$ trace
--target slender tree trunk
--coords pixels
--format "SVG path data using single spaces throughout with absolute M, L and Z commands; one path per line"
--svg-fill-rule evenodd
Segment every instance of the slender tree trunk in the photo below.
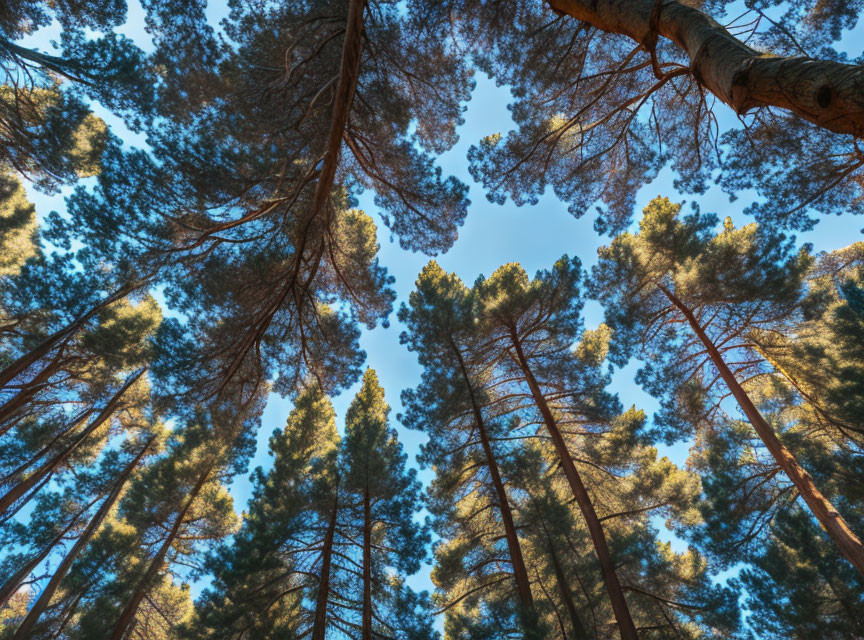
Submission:
M 864 67 L 823 60 L 816 60 L 803 56 L 787 57 L 775 56 L 758 51 L 740 41 L 713 19 L 697 8 L 678 0 L 547 0 L 554 10 L 590 24 L 601 30 L 626 36 L 638 43 L 653 47 L 658 35 L 671 40 L 689 57 L 692 74 L 702 86 L 740 114 L 761 106 L 779 107 L 832 132 L 861 137 L 864 133 Z
M 137 455 L 126 467 L 116 481 L 112 490 L 79 538 L 57 568 L 46 586 L 16 631 L 13 640 L 27 640 L 31 635 L 33 627 L 47 607 L 61 582 L 81 552 L 88 544 L 121 494 L 126 483 L 143 457 L 156 439 L 155 435 L 147 441 L 145 445 Z
M 6 484 L 11 480 L 24 472 L 31 466 L 49 452 L 54 445 L 64 436 L 68 435 L 92 414 L 95 408 L 88 408 L 81 412 L 74 418 L 40 450 L 14 470 L 10 472 L 0 480 L 0 484 Z
M 122 611 L 114 627 L 110 640 L 122 640 L 133 625 L 140 604 L 151 587 L 158 573 L 162 569 L 167 555 L 181 529 L 187 514 L 207 480 L 213 468 L 212 462 L 203 471 L 189 494 L 172 527 L 156 555 L 151 561 L 146 572 Z
M 515 330 L 511 330 L 512 343 L 517 355 L 517 361 L 526 379 L 536 405 L 541 414 L 559 458 L 562 468 L 581 511 L 592 540 L 603 574 L 605 582 L 622 640 L 638 640 L 636 629 L 612 561 L 604 531 L 587 491 L 572 459 L 552 413 L 527 361 Z
M 330 571 L 333 543 L 339 506 L 338 483 L 335 489 L 332 509 L 322 549 L 322 557 L 319 586 L 316 603 L 315 613 L 311 640 L 326 640 L 327 610 L 329 595 Z
M 132 375 L 116 393 L 101 412 L 71 444 L 37 469 L 0 498 L 0 514 L 4 513 L 7 509 L 41 481 L 54 472 L 69 456 L 83 442 L 98 428 L 109 419 L 115 411 L 123 395 L 144 373 L 147 369 L 143 368 L 136 373 Z
M 90 320 L 102 310 L 126 296 L 134 290 L 135 286 L 131 284 L 127 284 L 111 294 L 104 300 L 96 305 L 83 315 L 66 326 L 47 337 L 38 345 L 27 353 L 22 355 L 0 372 L 0 388 L 4 387 L 15 378 L 79 330 Z
M 573 632 L 573 640 L 588 640 L 588 633 L 582 622 L 572 597 L 567 579 L 559 560 L 554 544 L 548 531 L 545 523 L 538 514 L 546 538 L 560 596 L 567 610 Z
M 33 380 L 18 391 L 18 393 L 0 406 L 0 435 L 4 435 L 18 422 L 11 420 L 17 410 L 26 405 L 56 371 L 57 367 L 52 363 L 44 368 Z
M 92 503 L 71 519 L 71 520 L 39 553 L 29 560 L 12 576 L 0 588 L 0 611 L 6 606 L 11 598 L 26 579 L 51 552 L 62 539 L 75 525 L 80 517 L 92 504 Z
M 363 506 L 364 506 L 363 553 L 362 565 L 363 577 L 362 629 L 362 640 L 372 640 L 372 617 L 371 584 L 372 580 L 371 571 L 371 539 L 372 531 L 370 497 L 367 483 L 367 485 L 364 489 Z
M 864 576 L 864 546 L 829 500 L 819 491 L 808 472 L 801 466 L 793 455 L 782 443 L 741 386 L 723 359 L 721 354 L 703 329 L 691 310 L 669 290 L 661 285 L 659 287 L 674 305 L 684 316 L 707 351 L 711 360 L 761 440 L 777 463 L 797 489 L 814 516 L 838 548 L 842 555 Z
M 496 499 L 504 528 L 514 577 L 521 606 L 528 612 L 534 609 L 533 597 L 531 592 L 529 579 L 509 502 L 494 453 L 491 446 L 481 408 L 477 400 L 469 374 L 460 350 L 451 337 L 450 343 L 458 361 L 462 375 L 468 391 L 476 424 L 492 482 L 496 495 Z
M 87 591 L 82 589 L 75 597 L 75 598 L 64 613 L 61 623 L 51 638 L 53 640 L 60 637 L 73 618 L 77 610 L 81 600 L 86 592 Z M 92 581 L 88 586 L 88 587 L 92 585 Z

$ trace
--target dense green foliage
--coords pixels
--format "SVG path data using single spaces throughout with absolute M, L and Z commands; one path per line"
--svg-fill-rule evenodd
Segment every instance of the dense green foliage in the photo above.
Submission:
M 601 640 L 864 639 L 864 243 L 826 252 L 787 234 L 814 228 L 815 215 L 864 213 L 864 67 L 840 47 L 864 8 L 862 1 L 772 0 L 746 2 L 746 16 L 724 27 L 715 21 L 741 5 L 724 0 L 512 0 L 226 0 L 217 26 L 207 0 L 11 0 L 0 9 L 0 640 L 326 640 Z M 402 302 L 378 250 L 382 228 L 405 250 L 435 257 L 453 247 L 469 211 L 468 186 L 441 171 L 438 158 L 455 145 L 477 71 L 510 88 L 514 129 L 469 141 L 468 170 L 493 203 L 535 204 L 547 188 L 577 217 L 597 206 L 596 231 L 610 236 L 596 256 L 562 257 L 531 277 L 518 262 L 509 262 L 469 284 L 430 260 Z M 377 373 L 364 365 L 363 332 L 387 326 L 399 302 L 400 342 L 418 362 L 419 382 L 404 381 L 397 429 Z M 658 196 L 634 219 L 637 191 L 668 170 L 679 193 L 703 194 L 715 183 L 754 220 L 743 225 Z M 288 400 L 291 410 L 252 476 L 248 504 L 239 499 L 272 393 Z M 635 359 L 637 384 L 658 402 L 651 417 L 615 382 Z M 357 392 L 339 420 L 331 398 L 354 386 Z M 586 303 L 602 306 L 604 322 L 586 325 Z M 662 445 L 690 449 L 685 463 L 662 455 Z M 43 196 L 60 194 L 63 211 L 42 210 Z M 425 437 L 414 462 L 403 443 Z M 375 211 L 357 208 L 366 190 Z

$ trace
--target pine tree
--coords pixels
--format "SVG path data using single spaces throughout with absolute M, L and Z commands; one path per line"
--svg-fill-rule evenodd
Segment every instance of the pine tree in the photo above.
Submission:
M 655 533 L 647 518 L 661 513 L 681 524 L 694 522 L 698 480 L 657 458 L 655 450 L 644 443 L 644 415 L 634 411 L 615 417 L 617 401 L 602 391 L 609 379 L 599 369 L 606 356 L 610 334 L 606 327 L 582 333 L 577 298 L 570 297 L 579 277 L 577 264 L 564 258 L 555 268 L 572 276 L 558 281 L 568 294 L 556 290 L 547 271 L 527 286 L 515 286 L 512 281 L 530 283 L 518 265 L 508 265 L 468 291 L 457 277 L 428 264 L 400 318 L 410 328 L 403 337 L 425 366 L 422 386 L 404 394 L 407 424 L 422 427 L 431 435 L 422 459 L 437 470 L 430 503 L 441 542 L 436 548 L 435 578 L 446 613 L 446 632 L 453 637 L 503 637 L 519 627 L 516 587 L 503 524 L 496 516 L 496 496 L 468 390 L 473 390 L 502 482 L 532 596 L 532 618 L 521 618 L 523 635 L 534 637 L 618 633 L 605 581 L 583 513 L 575 504 L 568 478 L 560 476 L 560 456 L 548 435 L 548 427 L 512 350 L 510 331 L 497 331 L 503 317 L 517 318 L 527 362 L 538 372 L 546 390 L 541 395 L 568 450 L 568 459 L 577 461 L 593 495 L 600 496 L 602 529 L 613 531 L 606 548 L 614 550 L 617 570 L 628 579 L 618 584 L 632 593 L 625 603 L 640 626 L 675 627 L 679 633 L 710 634 L 711 627 L 733 631 L 738 623 L 733 592 L 708 587 L 707 567 L 696 552 L 688 556 L 657 552 Z M 450 341 L 457 341 L 473 387 L 466 384 Z M 567 326 L 580 341 L 571 354 Z M 658 604 L 671 610 L 658 618 Z M 669 623 L 681 616 L 688 621 Z
M 127 460 L 123 460 L 124 466 L 117 470 L 109 468 L 109 472 L 105 474 L 108 481 L 106 494 L 99 507 L 51 575 L 50 579 L 37 598 L 16 630 L 13 638 L 28 638 L 37 622 L 48 606 L 73 564 L 87 547 L 126 489 L 130 479 L 143 459 L 154 454 L 161 435 L 157 429 L 154 434 L 147 434 L 137 442 L 126 445 L 138 449 Z M 33 560 L 44 559 L 45 550 L 51 550 L 48 546 Z
M 421 462 L 436 469 L 436 479 L 430 495 L 430 508 L 436 516 L 436 530 L 449 542 L 438 548 L 438 561 L 445 565 L 470 559 L 477 568 L 473 580 L 487 580 L 482 597 L 495 600 L 488 585 L 494 580 L 489 572 L 500 572 L 498 558 L 503 555 L 509 565 L 520 609 L 515 612 L 515 625 L 524 629 L 532 626 L 533 597 L 510 502 L 493 442 L 496 432 L 504 431 L 497 421 L 484 414 L 485 393 L 478 371 L 477 339 L 470 291 L 455 277 L 446 273 L 432 261 L 423 270 L 410 297 L 410 307 L 402 307 L 399 318 L 410 329 L 400 337 L 416 353 L 425 371 L 418 389 L 402 392 L 407 414 L 401 418 L 406 425 L 429 433 L 430 442 L 423 447 Z M 439 585 L 450 584 L 446 569 L 436 570 Z M 506 607 L 510 596 L 505 582 L 502 603 L 493 607 Z M 453 504 L 452 495 L 462 496 L 458 504 Z M 476 556 L 487 555 L 481 563 Z M 496 549 L 506 541 L 506 549 Z M 488 510 L 498 511 L 491 518 Z
M 864 323 L 864 244 L 856 243 L 842 249 L 820 256 L 807 278 L 807 297 L 803 303 L 801 313 L 768 331 L 753 331 L 749 336 L 759 352 L 771 365 L 777 377 L 785 382 L 811 411 L 810 422 L 822 426 L 827 433 L 853 447 L 860 448 L 864 439 L 864 408 L 861 404 L 861 375 L 864 364 L 864 350 L 860 338 Z
M 745 563 L 740 576 L 747 608 L 752 611 L 749 624 L 762 637 L 804 637 L 853 638 L 860 633 L 860 610 L 864 599 L 864 582 L 854 568 L 845 561 L 798 499 L 794 486 L 785 478 L 779 466 L 751 435 L 748 423 L 727 419 L 698 439 L 689 464 L 702 473 L 705 496 L 701 508 L 705 523 L 682 532 L 724 567 Z M 810 423 L 813 414 L 809 407 L 778 381 L 770 379 L 759 391 L 759 408 L 798 458 L 806 462 L 818 483 L 856 529 L 864 525 L 864 514 L 861 509 L 860 457 L 838 446 Z M 763 597 L 771 591 L 773 598 Z
M 591 535 L 593 545 L 601 566 L 620 632 L 624 639 L 635 639 L 637 632 L 610 553 L 607 538 L 589 493 L 575 464 L 538 375 L 552 369 L 562 361 L 560 356 L 569 349 L 569 343 L 576 339 L 581 331 L 580 311 L 582 303 L 578 289 L 581 269 L 578 259 L 571 260 L 565 256 L 556 263 L 552 270 L 539 273 L 533 282 L 519 265 L 512 263 L 499 268 L 487 279 L 481 277 L 476 284 L 480 320 L 488 333 L 488 340 L 498 346 L 500 362 L 506 373 L 523 381 L 554 447 L 561 467 Z M 590 405 L 596 399 L 565 386 L 565 394 L 574 394 L 576 401 L 575 410 L 580 413 L 585 409 L 589 420 L 597 410 Z M 572 380 L 565 378 L 561 381 L 565 385 Z
M 197 400 L 219 394 L 235 375 L 250 389 L 274 379 L 283 394 L 311 375 L 329 392 L 353 383 L 363 358 L 356 341 L 356 320 L 371 328 L 389 314 L 394 296 L 385 270 L 378 264 L 375 226 L 370 217 L 354 209 L 354 195 L 364 188 L 375 188 L 384 219 L 406 248 L 434 253 L 450 247 L 467 209 L 466 187 L 452 178 L 443 179 L 430 154 L 451 147 L 470 80 L 464 63 L 446 43 L 447 15 L 423 6 L 420 14 L 399 11 L 390 3 L 321 1 L 310 5 L 283 1 L 262 12 L 257 5 L 236 4 L 225 23 L 225 45 L 218 45 L 200 7 L 167 2 L 148 3 L 158 60 L 175 71 L 161 84 L 157 119 L 149 135 L 151 153 L 123 150 L 114 139 L 107 147 L 96 190 L 80 190 L 69 200 L 70 221 L 54 220 L 49 236 L 59 241 L 77 237 L 109 259 L 118 255 L 129 257 L 142 275 L 165 283 L 168 302 L 187 316 L 196 356 L 186 368 L 200 373 L 188 389 Z
M 189 637 L 226 638 L 362 637 L 433 638 L 425 594 L 416 594 L 404 584 L 404 575 L 418 571 L 428 540 L 423 528 L 413 521 L 419 502 L 419 482 L 405 468 L 405 456 L 387 421 L 388 408 L 374 372 L 367 369 L 363 386 L 347 411 L 345 440 L 338 439 L 332 404 L 312 380 L 297 397 L 285 428 L 274 433 L 269 443 L 274 465 L 266 475 L 260 468 L 256 471 L 254 493 L 244 525 L 231 545 L 223 545 L 207 564 L 214 573 L 214 586 L 204 594 L 198 607 L 198 619 L 188 628 Z
M 394 431 L 388 426 L 389 409 L 375 371 L 366 369 L 361 387 L 347 411 L 345 435 L 340 453 L 340 467 L 344 473 L 344 490 L 346 494 L 346 524 L 340 524 L 356 559 L 353 564 L 361 569 L 359 588 L 351 595 L 343 594 L 342 610 L 332 614 L 334 628 L 345 630 L 343 616 L 360 606 L 360 638 L 367 640 L 382 636 L 404 638 L 435 638 L 425 600 L 412 598 L 401 576 L 417 573 L 425 556 L 430 536 L 413 519 L 419 506 L 420 488 L 415 471 L 406 469 L 406 457 Z M 345 582 L 358 584 L 356 578 Z
M 784 236 L 752 223 L 737 230 L 727 218 L 722 232 L 714 234 L 715 217 L 698 214 L 679 216 L 680 208 L 665 198 L 657 198 L 646 208 L 637 234 L 624 233 L 600 251 L 600 262 L 592 273 L 594 296 L 603 299 L 608 323 L 616 331 L 618 363 L 623 364 L 632 352 L 650 359 L 637 376 L 651 393 L 662 397 L 669 390 L 665 418 L 674 428 L 690 428 L 719 410 L 724 394 L 717 390 L 720 379 L 741 408 L 760 439 L 842 553 L 860 572 L 864 572 L 864 545 L 761 414 L 747 391 L 747 380 L 762 373 L 764 362 L 747 342 L 746 332 L 773 325 L 795 311 L 802 297 L 802 282 L 812 260 L 806 250 L 798 252 Z
M 188 619 L 192 612 L 187 588 L 177 583 L 191 567 L 193 576 L 203 569 L 196 561 L 209 545 L 219 541 L 235 529 L 237 521 L 231 497 L 222 483 L 232 456 L 230 444 L 236 430 L 229 425 L 206 425 L 207 415 L 200 413 L 198 423 L 190 423 L 174 433 L 167 452 L 137 475 L 119 505 L 116 517 L 108 520 L 88 551 L 73 567 L 68 576 L 68 585 L 52 608 L 61 612 L 60 616 L 48 616 L 44 623 L 45 631 L 57 633 L 57 628 L 71 623 L 63 620 L 63 609 L 72 609 L 71 627 L 64 632 L 69 638 L 110 637 L 123 638 L 135 628 L 158 623 L 166 634 Z M 189 601 L 185 616 L 158 619 L 159 612 L 179 601 Z M 183 611 L 181 607 L 173 609 L 175 614 Z
M 330 524 L 340 505 L 339 478 L 336 457 L 339 441 L 332 404 L 316 384 L 308 384 L 295 399 L 293 409 L 284 428 L 273 432 L 270 441 L 270 452 L 274 459 L 272 468 L 266 475 L 260 467 L 255 471 L 253 496 L 241 529 L 231 544 L 222 545 L 206 563 L 213 576 L 213 586 L 204 593 L 198 606 L 197 617 L 189 632 L 192 637 L 239 638 L 253 636 L 263 638 L 291 638 L 310 626 L 313 615 L 303 600 L 315 601 L 325 554 L 332 553 L 335 527 Z
M 8 441 L 0 458 L 0 469 L 5 490 L 0 498 L 0 511 L 17 510 L 47 482 L 78 464 L 96 458 L 111 436 L 135 428 L 135 415 L 147 409 L 149 390 L 145 375 L 152 353 L 151 338 L 161 320 L 161 314 L 154 300 L 148 297 L 135 306 L 124 300 L 107 309 L 100 315 L 98 324 L 65 344 L 42 369 L 13 388 L 0 408 L 0 434 Z
M 128 39 L 114 32 L 126 20 L 126 1 L 83 3 L 51 3 L 31 2 L 9 3 L 0 10 L 0 66 L 4 77 L 0 89 L 0 123 L 2 146 L 0 165 L 25 175 L 42 189 L 51 190 L 97 172 L 99 156 L 104 148 L 107 126 L 90 109 L 87 99 L 96 100 L 135 127 L 147 119 L 153 98 L 153 83 L 142 52 Z M 61 31 L 55 45 L 60 50 L 54 55 L 16 42 L 54 23 Z

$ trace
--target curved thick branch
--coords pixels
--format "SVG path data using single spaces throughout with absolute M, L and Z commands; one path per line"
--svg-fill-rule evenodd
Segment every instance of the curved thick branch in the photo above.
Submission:
M 621 34 L 649 47 L 661 36 L 674 42 L 690 58 L 690 70 L 701 85 L 740 114 L 764 106 L 781 108 L 830 131 L 864 138 L 864 66 L 812 59 L 804 56 L 782 57 L 757 51 L 738 39 L 712 18 L 700 10 L 675 0 L 549 0 L 550 7 L 557 12 L 574 17 L 604 31 Z

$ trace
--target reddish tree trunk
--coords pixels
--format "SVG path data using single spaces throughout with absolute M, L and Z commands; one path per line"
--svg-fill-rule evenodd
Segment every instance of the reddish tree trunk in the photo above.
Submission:
M 691 310 L 669 290 L 660 285 L 660 288 L 678 310 L 682 313 L 708 353 L 711 360 L 766 448 L 796 488 L 814 516 L 838 548 L 842 555 L 864 576 L 864 546 L 829 500 L 819 491 L 808 472 L 801 466 L 793 455 L 782 443 L 741 386 L 723 359 L 719 351 L 705 332 Z
M 523 372 L 537 407 L 540 412 L 557 453 L 563 470 L 588 528 L 603 574 L 605 582 L 622 640 L 638 640 L 636 629 L 612 561 L 604 531 L 587 491 L 572 459 L 552 413 L 524 355 L 521 344 L 515 331 L 511 331 L 512 343 L 517 355 L 518 364 Z
M 0 611 L 6 606 L 11 598 L 26 579 L 52 551 L 63 538 L 75 525 L 83 512 L 89 508 L 89 504 L 82 512 L 78 514 L 35 556 L 29 560 L 12 576 L 6 581 L 0 590 Z
M 124 393 L 147 371 L 143 368 L 136 373 L 132 375 L 116 393 L 101 412 L 71 444 L 37 469 L 0 498 L 0 514 L 4 513 L 13 504 L 24 496 L 27 492 L 54 472 L 69 456 L 83 442 L 97 429 L 108 420 L 115 411 Z
M 371 590 L 372 575 L 371 574 L 371 537 L 372 533 L 371 510 L 368 486 L 364 490 L 364 496 L 363 500 L 364 510 L 364 519 L 363 558 L 362 562 L 363 578 L 362 628 L 362 640 L 372 640 L 372 613 Z
M 589 636 L 579 616 L 570 591 L 569 585 L 559 559 L 553 542 L 544 522 L 540 519 L 545 534 L 560 596 L 567 610 L 573 632 L 573 640 L 588 640 Z
M 115 483 L 111 492 L 90 521 L 87 527 L 64 558 L 16 631 L 13 640 L 26 640 L 30 637 L 33 627 L 47 607 L 61 582 L 81 552 L 87 545 L 101 525 L 105 518 L 120 496 L 125 485 L 139 463 L 156 439 L 154 435 L 145 445 L 134 459 L 128 464 Z
M 319 586 L 316 604 L 312 635 L 312 640 L 325 640 L 327 623 L 327 610 L 329 595 L 330 571 L 332 556 L 332 550 L 339 506 L 338 497 L 338 483 L 334 493 L 333 505 L 322 549 L 322 557 Z
M 81 412 L 73 419 L 41 449 L 18 467 L 9 473 L 0 480 L 0 484 L 6 484 L 11 480 L 24 472 L 31 466 L 49 452 L 54 445 L 64 436 L 69 434 L 93 413 L 94 408 L 88 408 Z
M 21 356 L 0 372 L 0 388 L 4 387 L 16 377 L 22 373 L 79 330 L 90 320 L 102 310 L 126 296 L 133 291 L 135 287 L 129 284 L 112 293 L 104 300 L 96 305 L 78 319 L 46 338 L 32 350 Z
M 56 371 L 57 367 L 52 363 L 47 366 L 41 371 L 37 375 L 32 381 L 19 390 L 17 394 L 6 402 L 0 407 L 0 421 L 3 425 L 0 429 L 0 435 L 3 435 L 11 429 L 17 421 L 11 420 L 17 410 L 26 405 Z
M 494 453 L 491 446 L 481 408 L 475 394 L 461 351 L 451 338 L 450 344 L 458 360 L 461 372 L 468 391 L 476 424 L 492 482 L 496 495 L 496 499 L 504 528 L 514 577 L 521 606 L 527 611 L 533 611 L 534 606 L 529 579 L 509 502 Z
M 122 640 L 131 628 L 141 602 L 151 587 L 158 573 L 162 568 L 167 555 L 181 529 L 187 514 L 207 480 L 214 466 L 210 464 L 205 469 L 188 495 L 188 499 L 178 514 L 173 526 L 156 555 L 151 561 L 146 572 L 122 611 L 114 627 L 110 640 Z

